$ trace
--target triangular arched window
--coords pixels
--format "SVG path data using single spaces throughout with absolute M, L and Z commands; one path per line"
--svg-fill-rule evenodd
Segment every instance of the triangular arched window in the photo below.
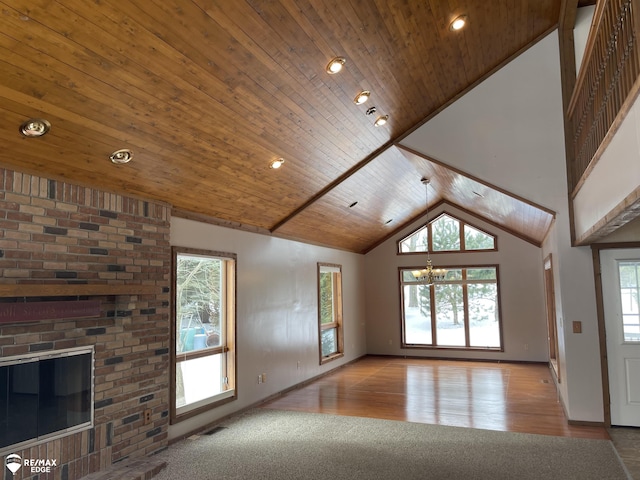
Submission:
M 496 250 L 496 237 L 478 228 L 460 220 L 448 214 L 441 214 L 429 223 L 423 226 L 398 242 L 399 253 L 416 253 L 429 251 L 436 252 L 479 251 Z

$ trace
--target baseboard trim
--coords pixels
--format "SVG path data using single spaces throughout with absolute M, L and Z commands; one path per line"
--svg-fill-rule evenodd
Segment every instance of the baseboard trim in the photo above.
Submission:
M 606 427 L 605 423 L 603 422 L 585 421 L 573 420 L 569 420 L 566 422 L 570 425 L 575 426 L 581 426 L 600 427 Z
M 518 360 L 512 360 L 475 358 L 457 357 L 424 356 L 414 355 L 381 354 L 369 354 L 365 357 L 393 358 L 410 359 L 414 359 L 418 360 L 422 359 L 429 360 L 455 361 L 468 362 L 490 363 L 513 364 L 548 365 L 548 361 Z

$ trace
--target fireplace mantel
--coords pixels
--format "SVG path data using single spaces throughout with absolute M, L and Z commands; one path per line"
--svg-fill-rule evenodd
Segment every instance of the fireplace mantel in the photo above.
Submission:
M 153 294 L 161 293 L 162 289 L 158 285 L 124 284 L 0 284 L 0 297 L 44 297 L 67 296 L 116 295 L 130 295 Z

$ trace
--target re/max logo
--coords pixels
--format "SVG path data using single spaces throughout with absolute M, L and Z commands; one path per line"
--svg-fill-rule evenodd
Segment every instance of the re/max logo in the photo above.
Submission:
M 5 466 L 10 470 L 13 475 L 22 467 L 29 469 L 31 473 L 51 473 L 51 469 L 57 466 L 57 459 L 22 459 L 18 454 L 10 454 L 5 459 Z
M 34 467 L 57 467 L 57 459 L 23 459 L 23 466 Z

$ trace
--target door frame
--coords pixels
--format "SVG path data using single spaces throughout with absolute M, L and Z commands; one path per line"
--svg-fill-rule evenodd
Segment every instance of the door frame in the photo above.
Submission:
M 607 249 L 627 249 L 640 248 L 640 242 L 620 242 L 616 243 L 591 244 L 592 253 L 595 285 L 596 308 L 597 314 L 600 351 L 602 385 L 604 416 L 604 423 L 606 427 L 611 427 L 611 406 L 607 355 L 606 338 L 605 318 L 600 261 L 600 251 Z
M 552 254 L 551 253 L 544 259 L 543 266 L 545 297 L 545 303 L 547 319 L 548 338 L 549 358 L 549 362 L 552 373 L 555 374 L 557 384 L 561 383 L 559 346 L 558 339 L 558 329 L 556 313 L 554 277 Z

